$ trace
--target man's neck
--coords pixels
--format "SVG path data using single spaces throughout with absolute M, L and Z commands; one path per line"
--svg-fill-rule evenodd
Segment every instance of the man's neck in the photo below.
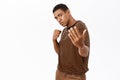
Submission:
M 68 25 L 66 26 L 69 27 L 75 24 L 76 22 L 77 21 L 73 18 L 72 17 L 69 21 Z

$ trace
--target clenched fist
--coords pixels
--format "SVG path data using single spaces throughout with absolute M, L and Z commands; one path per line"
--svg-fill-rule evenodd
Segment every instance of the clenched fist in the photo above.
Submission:
M 59 36 L 61 32 L 60 30 L 56 29 L 55 28 L 53 35 L 53 40 L 57 40 L 57 39 Z

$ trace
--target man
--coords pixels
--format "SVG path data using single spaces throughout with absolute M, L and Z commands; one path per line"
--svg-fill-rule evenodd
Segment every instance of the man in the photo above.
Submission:
M 72 16 L 70 11 L 68 7 L 64 4 L 57 4 L 53 9 L 53 13 L 55 18 L 59 23 L 60 25 L 64 27 L 64 29 L 63 29 L 60 41 L 57 41 L 57 39 L 59 36 L 61 32 L 60 30 L 54 30 L 53 37 L 53 42 L 54 48 L 56 52 L 58 55 L 58 67 L 56 73 L 56 80 L 86 80 L 86 76 L 85 74 L 88 70 L 88 61 L 90 49 L 90 45 L 89 34 L 87 28 L 83 22 L 79 20 L 75 20 Z

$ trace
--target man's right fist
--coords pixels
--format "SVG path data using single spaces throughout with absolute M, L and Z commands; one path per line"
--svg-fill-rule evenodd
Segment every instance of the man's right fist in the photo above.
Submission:
M 59 36 L 61 32 L 60 30 L 56 29 L 55 28 L 53 35 L 53 40 L 57 40 L 57 39 Z

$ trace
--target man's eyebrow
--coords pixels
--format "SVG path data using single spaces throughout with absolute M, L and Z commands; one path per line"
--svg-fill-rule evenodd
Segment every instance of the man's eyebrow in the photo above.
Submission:
M 59 14 L 53 18 L 57 19 L 57 16 L 61 15 Z

